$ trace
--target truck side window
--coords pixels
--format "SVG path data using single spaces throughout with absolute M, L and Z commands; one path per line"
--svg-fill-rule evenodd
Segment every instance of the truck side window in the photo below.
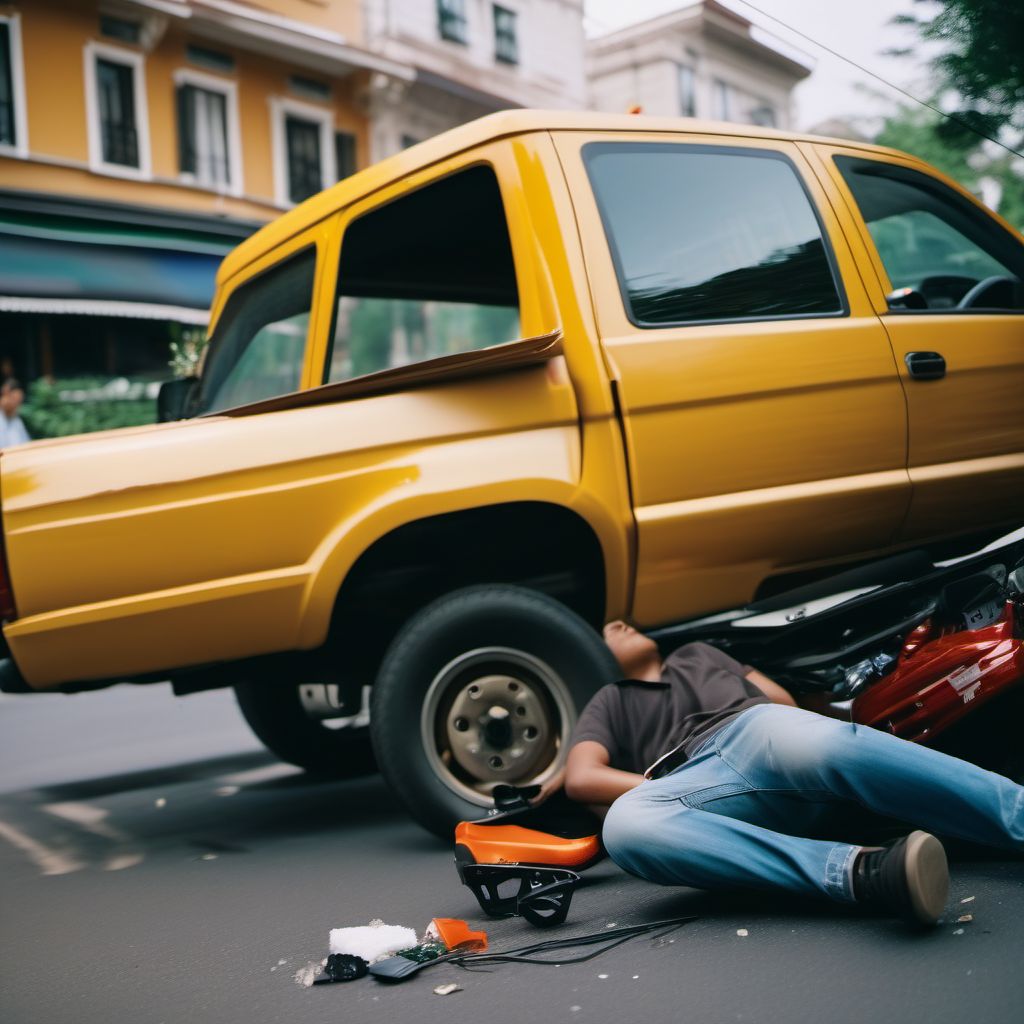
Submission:
M 316 266 L 316 249 L 308 248 L 238 288 L 230 298 L 211 339 L 210 350 L 203 373 L 199 407 L 202 412 L 220 411 L 292 392 L 299 388 L 305 352 Z
M 589 143 L 582 152 L 610 246 L 627 314 L 635 325 L 650 328 L 695 323 L 840 315 L 845 312 L 825 235 L 809 197 L 792 164 L 783 154 L 771 151 L 668 143 Z
M 962 196 L 928 175 L 898 165 L 840 155 L 834 158 L 866 224 L 894 291 L 889 298 L 892 307 L 913 310 L 984 309 L 988 311 L 1019 311 L 1024 309 L 1024 246 Z
M 518 295 L 509 234 L 497 179 L 491 167 L 478 165 L 442 179 L 359 217 L 349 225 L 343 237 L 338 276 L 337 301 L 332 347 L 326 366 L 325 382 L 339 381 L 397 366 L 510 341 L 520 336 Z

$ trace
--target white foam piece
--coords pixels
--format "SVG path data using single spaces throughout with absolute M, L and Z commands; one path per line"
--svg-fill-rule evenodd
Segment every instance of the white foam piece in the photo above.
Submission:
M 399 950 L 415 946 L 418 942 L 416 933 L 413 929 L 402 926 L 382 924 L 369 926 L 347 927 L 332 929 L 329 936 L 329 949 L 331 953 L 343 953 L 358 956 L 370 963 L 393 954 Z

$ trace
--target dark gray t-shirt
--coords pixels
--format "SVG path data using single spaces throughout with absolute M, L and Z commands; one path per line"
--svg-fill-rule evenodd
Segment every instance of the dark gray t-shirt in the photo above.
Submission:
M 596 741 L 608 750 L 611 767 L 642 774 L 650 768 L 650 777 L 659 777 L 683 763 L 703 742 L 737 713 L 770 700 L 743 676 L 752 670 L 718 649 L 702 643 L 690 643 L 673 652 L 664 663 L 660 683 L 627 680 L 603 686 L 586 705 L 573 732 L 569 747 L 585 740 Z

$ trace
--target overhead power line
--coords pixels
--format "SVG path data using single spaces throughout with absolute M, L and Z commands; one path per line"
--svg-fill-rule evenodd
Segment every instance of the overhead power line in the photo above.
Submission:
M 945 112 L 933 104 L 921 99 L 875 72 L 822 43 L 814 38 L 746 0 L 735 0 L 744 6 L 800 37 L 820 49 L 873 78 L 912 101 L 932 111 L 941 117 L 951 120 L 984 139 L 993 143 L 1015 156 L 1024 158 L 1024 154 L 1003 143 L 998 139 L 982 131 L 958 115 Z

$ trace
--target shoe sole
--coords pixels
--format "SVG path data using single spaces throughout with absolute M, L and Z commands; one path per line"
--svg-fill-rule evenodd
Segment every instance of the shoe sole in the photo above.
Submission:
M 938 922 L 945 908 L 949 890 L 949 878 L 947 858 L 942 844 L 934 835 L 921 831 L 915 831 L 907 837 L 904 863 L 907 883 L 914 915 L 921 924 L 934 925 Z

